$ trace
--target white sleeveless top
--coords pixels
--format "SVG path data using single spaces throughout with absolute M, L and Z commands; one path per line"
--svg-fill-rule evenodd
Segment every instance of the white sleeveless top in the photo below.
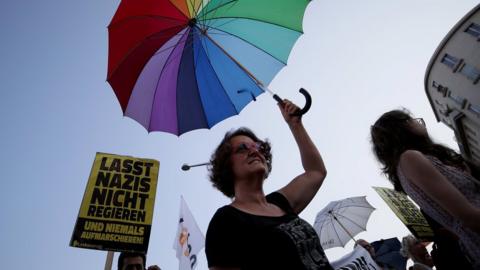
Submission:
M 465 227 L 460 221 L 456 219 L 441 207 L 418 187 L 413 184 L 410 180 L 406 178 L 399 165 L 397 171 L 398 177 L 404 190 L 421 209 L 428 215 L 444 227 L 456 234 L 459 238 L 460 245 L 471 261 L 475 269 L 480 269 L 480 235 Z M 467 173 L 455 167 L 445 165 L 439 160 L 436 157 L 425 155 L 442 175 L 462 193 L 470 203 L 480 208 L 480 186 L 477 180 Z

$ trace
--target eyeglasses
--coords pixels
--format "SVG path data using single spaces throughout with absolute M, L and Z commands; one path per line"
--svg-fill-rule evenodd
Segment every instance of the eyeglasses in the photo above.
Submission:
M 424 118 L 414 118 L 411 120 L 413 120 L 420 124 L 421 125 L 425 126 L 426 125 L 424 120 L 422 119 Z
M 142 264 L 129 264 L 125 266 L 125 270 L 145 270 L 145 269 Z
M 259 152 L 263 155 L 264 155 L 267 153 L 266 144 L 262 142 L 257 142 L 253 143 L 241 143 L 234 149 L 233 153 L 236 154 L 246 154 L 253 150 L 255 150 Z

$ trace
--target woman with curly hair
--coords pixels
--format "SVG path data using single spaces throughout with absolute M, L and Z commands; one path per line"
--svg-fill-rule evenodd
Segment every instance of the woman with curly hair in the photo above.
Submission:
M 395 190 L 404 192 L 412 198 L 428 216 L 450 231 L 457 235 L 463 251 L 470 259 L 475 269 L 480 269 L 480 186 L 478 182 L 469 172 L 469 168 L 461 156 L 451 149 L 433 142 L 426 129 L 423 119 L 419 118 L 413 118 L 408 112 L 401 110 L 393 110 L 382 115 L 371 128 L 371 137 L 374 154 L 383 166 L 382 170 L 394 186 Z
M 272 169 L 272 156 L 269 142 L 260 140 L 250 129 L 243 128 L 227 133 L 211 157 L 210 179 L 214 187 L 233 200 L 231 204 L 219 208 L 210 222 L 206 236 L 206 252 L 209 268 L 217 270 L 232 269 L 299 269 L 332 269 L 320 244 L 318 236 L 312 226 L 297 216 L 311 201 L 320 187 L 326 175 L 326 170 L 319 152 L 306 131 L 299 116 L 291 115 L 299 108 L 288 100 L 279 105 L 281 112 L 293 135 L 299 148 L 304 172 L 296 177 L 286 186 L 275 192 L 264 195 L 263 184 Z

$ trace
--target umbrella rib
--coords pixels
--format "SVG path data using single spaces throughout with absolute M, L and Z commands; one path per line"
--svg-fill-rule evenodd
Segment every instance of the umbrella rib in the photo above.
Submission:
M 176 47 L 178 45 L 176 44 L 171 46 L 170 46 L 163 48 L 165 49 L 159 50 L 153 55 L 156 55 L 163 52 L 168 50 L 172 48 L 172 47 Z M 182 34 L 175 34 L 175 36 L 182 35 L 184 35 L 184 33 Z M 185 44 L 189 44 L 189 42 L 184 42 Z
M 195 7 L 192 3 L 192 5 L 194 8 L 194 13 L 192 17 L 195 18 L 197 18 L 201 10 L 205 7 L 204 4 L 204 0 L 201 0 L 200 5 L 198 5 L 198 9 L 196 10 L 195 11 Z M 191 1 L 193 0 L 189 0 Z
M 194 51 L 193 55 L 194 59 L 195 73 L 196 75 L 196 67 L 198 63 L 198 57 L 196 57 L 195 48 L 195 43 L 192 37 L 192 41 L 193 53 Z M 198 38 L 199 36 L 200 35 L 195 33 L 198 32 L 198 29 L 197 31 L 193 31 L 194 30 L 196 29 L 193 29 L 192 27 L 193 35 L 197 35 Z M 203 4 L 203 1 L 202 2 Z
M 164 16 L 156 15 L 137 15 L 135 16 L 130 16 L 114 23 L 109 25 L 107 28 L 112 29 L 110 28 L 118 27 L 119 24 L 122 24 L 127 22 L 131 20 L 145 18 L 149 18 L 159 20 L 167 20 L 181 22 L 184 24 L 186 24 L 187 19 L 181 19 Z
M 144 42 L 140 41 L 127 52 L 117 64 L 115 68 L 112 71 L 110 75 L 107 79 L 108 80 L 114 75 L 118 68 L 128 57 L 132 52 L 136 50 L 139 46 L 143 44 L 143 43 Z M 174 28 L 178 28 L 182 25 L 177 25 L 165 29 L 160 32 L 155 33 L 147 37 L 146 38 L 146 39 L 155 36 L 159 35 L 160 36 L 159 34 L 166 31 L 167 30 L 176 29 Z M 180 30 L 179 33 L 181 30 L 180 28 Z
M 167 66 L 171 62 L 170 58 L 171 60 L 173 53 L 175 50 L 175 48 L 174 48 L 169 55 L 166 62 L 162 68 L 161 72 L 159 74 L 159 79 L 158 77 L 157 83 L 155 89 L 157 89 L 158 85 L 160 82 L 163 72 Z M 148 130 L 149 133 L 151 131 L 150 128 L 150 127 L 152 123 L 152 114 L 155 98 L 157 94 L 157 91 L 155 91 L 152 101 L 150 115 Z M 173 47 L 176 47 L 181 43 L 182 37 L 180 37 L 175 46 Z M 184 31 L 186 32 L 181 35 L 183 36 L 187 35 L 189 32 L 190 31 Z M 178 131 L 178 125 L 177 127 L 177 133 Z
M 320 231 L 320 234 L 321 234 L 323 230 L 323 228 L 327 226 L 326 223 L 330 221 L 329 220 L 325 220 L 325 221 L 321 223 L 319 231 Z M 320 236 L 319 234 L 319 238 Z
M 215 72 L 214 71 L 215 76 L 222 87 L 223 90 L 226 96 L 229 96 L 225 88 L 225 87 L 219 77 L 218 77 L 216 72 L 212 64 L 211 63 L 207 47 L 203 44 L 202 45 L 202 47 L 206 53 L 207 57 L 207 61 L 209 65 Z M 237 114 L 237 116 L 240 112 L 237 109 L 233 103 L 233 102 L 229 97 L 228 99 L 232 106 Z M 206 41 L 202 41 L 202 43 L 205 42 Z
M 204 116 L 204 118 L 208 128 L 210 129 L 211 127 L 209 123 L 205 108 L 201 98 L 200 87 L 199 87 L 197 78 L 196 73 L 197 67 L 197 63 L 195 60 L 195 44 L 193 40 L 193 36 L 195 33 L 194 28 L 191 29 L 192 35 L 192 45 L 191 43 L 192 49 L 192 56 L 194 59 L 193 64 L 194 66 L 193 71 L 195 74 L 194 79 L 195 77 L 196 85 L 197 85 L 196 90 L 198 94 L 200 100 L 200 104 L 202 107 L 202 112 Z
M 366 201 L 365 195 L 361 197 L 355 197 L 358 198 L 364 198 L 366 204 L 364 205 L 362 205 L 357 202 L 352 202 L 352 200 L 348 200 L 348 201 L 343 200 L 346 204 L 341 205 L 335 208 L 336 210 L 349 207 L 367 208 L 371 209 L 375 209 L 374 207 L 370 205 L 371 204 Z M 351 203 L 352 204 L 347 204 L 347 203 Z M 336 207 L 338 205 L 337 203 Z
M 190 18 L 186 15 L 188 14 L 184 14 L 183 11 L 174 4 L 173 4 L 171 0 L 169 0 L 176 10 L 178 11 L 187 18 Z
M 203 103 L 201 101 L 201 96 L 199 90 L 197 77 L 195 76 L 193 76 L 193 80 L 195 81 L 196 89 L 196 93 L 197 93 L 200 100 L 199 105 L 200 103 L 201 109 L 201 111 L 203 114 L 205 122 L 208 128 L 210 128 L 210 127 L 208 123 L 207 117 Z M 193 28 L 189 31 L 189 35 L 191 31 L 192 33 L 192 44 L 188 44 L 191 45 L 192 47 L 192 57 L 194 57 L 194 49 L 193 34 L 194 30 Z M 193 72 L 196 73 L 196 70 L 195 61 L 193 61 Z M 178 84 L 179 78 L 177 75 L 177 86 Z M 177 104 L 179 99 L 177 97 Z M 188 41 L 188 36 L 187 39 Z M 177 93 L 178 95 L 178 92 Z
M 201 9 L 196 10 L 195 5 L 195 4 L 194 0 L 187 0 L 189 1 L 191 6 L 192 6 L 193 12 L 192 17 L 195 18 L 197 17 L 197 12 Z M 203 0 L 202 1 L 201 3 L 203 3 Z
M 233 1 L 226 2 L 212 9 L 207 11 L 208 12 L 203 12 L 203 17 L 206 18 L 206 15 L 212 12 L 216 12 L 216 10 L 220 9 L 222 7 L 232 3 L 233 2 L 237 2 L 240 0 L 231 0 Z M 208 4 L 207 5 L 208 7 Z M 215 16 L 215 13 L 214 14 Z
M 212 23 L 209 28 L 213 28 L 212 27 L 216 29 L 218 29 L 220 27 L 232 22 L 233 21 L 238 20 L 237 18 L 234 18 L 230 19 L 230 20 L 219 25 L 214 27 Z M 208 20 L 212 22 L 214 21 L 212 20 Z
M 168 49 L 173 47 L 177 47 L 178 45 L 183 44 L 184 46 L 185 47 L 194 44 L 193 37 L 191 42 L 185 41 L 181 42 L 181 38 L 177 43 L 177 44 L 168 47 L 163 50 L 161 50 L 162 52 L 167 50 Z M 169 57 L 166 62 L 164 66 L 163 67 L 161 72 L 163 72 L 163 69 L 170 64 L 171 64 L 174 59 L 175 58 L 170 57 L 170 54 Z M 191 34 L 194 35 L 195 33 L 195 32 L 190 30 Z M 181 35 L 185 35 L 188 33 L 184 33 Z M 179 35 L 178 33 L 177 35 Z M 172 51 L 173 53 L 173 50 Z
M 334 215 L 330 214 L 332 215 L 328 215 L 329 219 L 321 224 L 320 231 L 321 232 L 324 226 L 326 226 L 327 221 L 330 222 L 332 228 L 337 238 L 340 242 L 341 246 L 345 246 L 346 242 L 345 244 L 343 244 L 339 234 L 336 229 L 335 226 L 335 224 L 339 224 L 342 229 L 348 234 L 350 235 L 350 234 L 346 229 L 341 226 L 340 222 L 335 220 Z
M 332 222 L 332 226 L 333 230 L 334 231 L 342 246 L 345 246 L 343 245 L 345 244 L 341 243 L 341 239 L 335 227 L 334 219 L 333 218 L 333 214 L 330 218 L 331 222 Z
M 180 39 L 177 44 L 168 47 L 163 50 L 159 51 L 161 52 L 165 51 L 170 48 L 175 47 L 182 43 L 184 44 L 184 47 L 188 46 L 192 44 L 193 44 L 193 38 L 191 42 L 186 41 L 182 42 L 179 41 L 182 39 Z M 169 65 L 169 64 L 175 59 L 169 58 L 165 64 L 164 67 Z M 186 33 L 182 34 L 183 35 Z M 192 35 L 194 34 L 193 32 Z M 155 55 L 157 54 L 156 52 Z
M 200 38 L 202 45 L 207 56 L 208 61 L 210 58 L 209 52 L 206 45 L 206 40 L 205 42 L 204 38 Z M 202 37 L 201 35 L 200 37 Z M 212 67 L 213 69 L 213 66 Z
M 226 19 L 230 18 L 235 19 L 240 19 L 251 20 L 268 24 L 273 25 L 287 29 L 303 34 L 303 31 L 299 31 L 290 27 L 289 27 L 275 23 L 259 19 L 246 17 L 217 17 L 206 20 L 206 21 L 210 21 L 216 19 Z
M 352 205 L 342 205 L 344 206 L 340 206 L 334 209 L 337 210 L 347 208 L 354 207 L 359 208 L 372 209 L 374 210 L 377 209 L 371 206 L 370 207 L 368 206 Z
M 233 0 L 236 2 L 234 3 L 227 8 L 228 9 L 224 11 L 227 12 L 232 8 L 240 1 L 237 0 Z M 206 23 L 207 29 L 205 30 L 209 31 L 208 30 L 211 26 L 208 22 L 212 20 L 206 20 L 205 21 L 206 15 L 205 13 L 204 20 Z M 215 17 L 217 12 L 219 8 L 225 6 L 223 5 L 215 9 L 215 11 L 213 15 L 211 16 L 214 17 Z M 226 4 L 228 4 L 232 3 L 230 2 L 228 3 Z
M 195 12 L 194 17 L 199 25 L 203 26 L 200 19 L 199 20 L 200 11 L 204 9 L 205 5 L 204 7 L 204 0 L 202 0 L 200 4 L 199 9 Z
M 324 226 L 327 226 L 325 225 L 328 221 L 329 220 L 324 220 L 324 221 L 320 223 L 321 222 L 316 220 L 318 220 L 318 217 L 317 217 L 315 222 L 314 225 L 315 226 L 316 224 L 320 224 L 320 226 L 319 231 L 321 232 Z
M 239 62 L 233 57 L 222 47 L 207 34 L 204 35 L 216 46 L 227 56 L 241 69 L 245 72 L 254 83 L 256 85 L 263 88 L 261 89 L 265 92 L 264 88 L 263 87 L 263 82 L 262 82 L 256 78 L 254 74 L 253 74 L 248 70 Z
M 202 1 L 202 5 L 200 10 L 198 12 L 195 17 L 197 18 L 198 16 L 198 23 L 203 27 L 201 28 L 205 30 L 209 28 L 208 27 L 204 22 L 205 22 L 206 14 L 202 14 L 203 12 L 203 11 L 208 4 L 206 5 L 205 6 L 204 1 Z M 207 1 L 210 2 L 210 0 Z M 203 21 L 203 25 L 202 23 Z
M 204 48 L 203 43 L 202 45 L 201 43 L 201 48 L 198 49 L 201 50 L 205 51 L 207 62 L 208 64 L 214 72 L 213 72 L 218 81 L 226 95 L 228 96 L 224 88 L 223 83 L 222 83 L 217 75 L 215 70 L 211 64 L 210 59 L 208 55 L 208 53 Z M 228 99 L 229 101 L 232 106 L 237 114 L 238 116 L 238 113 L 234 105 L 230 99 L 229 97 Z M 198 62 L 198 58 L 197 56 L 196 61 L 194 61 L 195 73 L 196 71 L 196 67 Z M 208 127 L 209 129 L 219 122 L 213 124 L 211 127 L 207 120 Z M 201 41 L 200 42 L 202 43 L 202 39 L 200 38 Z M 200 31 L 200 29 L 196 30 L 199 31 Z M 205 118 L 207 119 L 206 115 Z M 195 45 L 192 46 L 195 47 Z M 200 88 L 198 87 L 197 87 L 198 89 Z M 195 49 L 194 52 L 195 54 Z M 205 111 L 204 112 L 205 114 Z
M 259 47 L 254 44 L 251 43 L 246 40 L 245 39 L 234 34 L 229 33 L 215 27 L 211 26 L 211 28 L 213 28 L 227 35 L 236 37 L 237 38 L 254 47 L 261 51 L 270 56 L 276 60 L 284 65 L 287 65 L 287 63 L 286 63 L 280 59 L 279 59 L 270 53 Z M 214 32 L 213 34 L 215 34 Z
M 346 216 L 339 213 L 336 213 L 336 215 L 341 217 L 349 221 L 355 225 L 363 230 L 366 230 L 366 228 L 364 228 L 358 224 L 350 218 Z M 368 222 L 368 219 L 367 220 Z
M 193 0 L 185 0 L 186 4 L 187 2 L 187 8 L 189 3 L 190 4 L 193 10 L 193 14 L 194 16 L 195 14 L 195 6 L 194 2 L 191 1 Z M 192 17 L 195 17 L 193 16 L 192 15 L 192 14 L 188 14 Z M 190 10 L 189 11 L 190 13 Z

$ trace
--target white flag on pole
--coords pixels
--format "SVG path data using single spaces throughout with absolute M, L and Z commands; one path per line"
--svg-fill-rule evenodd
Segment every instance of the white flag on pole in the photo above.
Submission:
M 173 248 L 176 250 L 176 255 L 179 260 L 179 270 L 191 270 L 196 267 L 198 258 L 197 257 L 198 252 L 204 247 L 205 242 L 205 238 L 203 234 L 199 228 L 195 220 L 182 196 L 181 199 L 180 209 L 180 213 L 178 221 L 178 227 L 175 239 L 174 240 Z

